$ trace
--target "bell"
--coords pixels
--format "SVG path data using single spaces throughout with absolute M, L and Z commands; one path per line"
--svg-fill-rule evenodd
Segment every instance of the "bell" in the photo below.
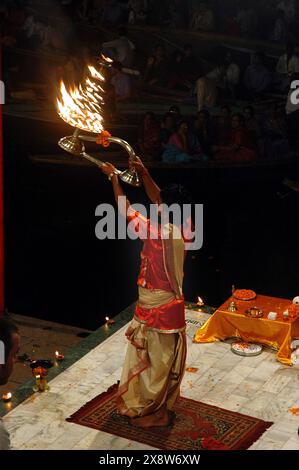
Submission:
M 89 155 L 85 151 L 85 147 L 82 140 L 92 142 L 96 142 L 96 138 L 92 136 L 79 135 L 80 131 L 79 129 L 75 129 L 73 135 L 64 137 L 59 140 L 58 145 L 64 150 L 69 153 L 73 155 L 82 157 L 99 166 L 103 165 L 105 163 Z M 133 165 L 132 167 L 122 172 L 118 171 L 119 176 L 122 181 L 135 187 L 140 187 L 142 183 L 136 170 Z M 134 152 L 132 148 L 127 142 L 122 139 L 115 137 L 110 137 L 109 141 L 116 143 L 122 146 L 129 154 L 131 158 L 135 156 Z
M 233 312 L 237 311 L 237 307 L 235 302 L 233 301 L 231 302 L 230 303 L 228 309 L 229 312 Z
M 71 154 L 77 156 L 82 156 L 82 153 L 84 153 L 85 149 L 84 145 L 81 140 L 77 137 L 76 133 L 72 134 L 74 135 L 64 137 L 59 140 L 58 144 L 62 149 Z
M 142 184 L 138 174 L 134 168 L 133 168 L 125 170 L 121 173 L 120 178 L 122 181 L 126 183 L 136 187 L 140 187 Z

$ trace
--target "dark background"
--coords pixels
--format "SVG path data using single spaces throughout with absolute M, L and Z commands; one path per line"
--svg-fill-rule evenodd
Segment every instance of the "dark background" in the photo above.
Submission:
M 30 157 L 46 146 L 49 152 L 63 153 L 56 145 L 58 138 L 66 134 L 66 125 L 49 124 L 36 126 L 35 122 L 5 116 L 4 125 L 5 147 L 6 304 L 9 311 L 88 328 L 96 328 L 104 321 L 104 317 L 116 314 L 137 298 L 136 283 L 141 245 L 139 241 L 97 240 L 94 232 L 97 219 L 94 214 L 97 205 L 104 202 L 113 202 L 111 183 L 93 166 L 84 166 L 34 162 Z M 240 288 L 251 288 L 262 294 L 293 299 L 299 292 L 298 193 L 292 192 L 283 197 L 276 195 L 282 188 L 281 182 L 284 176 L 295 174 L 298 164 L 271 163 L 252 166 L 233 166 L 221 168 L 157 168 L 150 171 L 160 185 L 174 181 L 185 184 L 191 191 L 195 202 L 204 204 L 204 246 L 200 251 L 188 253 L 185 269 L 185 298 L 194 302 L 199 294 L 207 305 L 218 306 L 230 295 L 232 284 Z M 143 190 L 123 185 L 132 202 L 146 202 Z

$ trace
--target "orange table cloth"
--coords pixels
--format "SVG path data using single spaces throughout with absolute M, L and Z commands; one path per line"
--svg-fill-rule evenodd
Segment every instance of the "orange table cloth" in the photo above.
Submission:
M 196 333 L 192 342 L 199 343 L 207 343 L 234 337 L 239 338 L 245 341 L 260 343 L 271 347 L 277 350 L 277 360 L 287 365 L 291 365 L 291 342 L 295 339 L 299 339 L 299 318 L 284 320 L 282 315 L 284 310 L 291 304 L 290 300 L 258 295 L 255 300 L 249 301 L 239 301 L 232 297 L 227 300 Z M 261 318 L 253 318 L 245 315 L 245 311 L 251 307 L 257 307 L 263 310 L 264 316 Z M 238 310 L 234 313 L 227 311 L 231 301 L 235 302 Z M 270 311 L 278 312 L 277 320 L 269 320 L 267 317 Z

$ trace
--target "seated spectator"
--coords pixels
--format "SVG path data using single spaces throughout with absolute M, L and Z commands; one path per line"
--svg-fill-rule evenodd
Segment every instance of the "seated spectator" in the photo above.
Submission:
M 1 318 L 0 321 L 0 340 L 4 347 L 5 355 L 4 360 L 5 364 L 1 364 L 2 361 L 0 361 L 0 385 L 4 385 L 8 382 L 9 378 L 12 373 L 14 365 L 17 355 L 19 351 L 20 343 L 20 335 L 17 327 L 12 323 L 9 320 Z M 2 422 L 0 417 L 0 450 L 10 450 L 10 439 L 9 435 Z
M 206 155 L 210 155 L 212 146 L 215 142 L 216 137 L 216 133 L 215 128 L 212 122 L 210 114 L 207 110 L 202 110 L 196 114 L 197 116 L 194 122 L 193 129 L 194 134 L 198 139 L 202 147 L 203 151 Z
M 277 10 L 280 10 L 284 12 L 285 18 L 286 21 L 288 25 L 290 25 L 294 22 L 296 13 L 296 7 L 295 0 L 283 0 L 279 2 L 277 6 Z
M 253 55 L 251 65 L 248 66 L 245 72 L 244 79 L 244 84 L 248 92 L 250 97 L 255 97 L 267 91 L 272 81 L 271 73 L 265 65 L 264 62 L 264 53 L 257 52 Z
M 140 151 L 142 154 L 144 159 L 149 160 L 158 160 L 160 153 L 160 127 L 155 116 L 153 112 L 147 112 L 144 117 L 143 122 L 141 128 L 139 132 L 139 136 L 138 140 Z
M 118 0 L 107 0 L 104 2 L 104 6 L 102 15 L 101 22 L 106 24 L 117 25 L 119 24 L 122 18 L 123 13 L 123 9 L 121 5 Z
M 224 105 L 222 106 L 221 107 L 221 112 L 216 122 L 216 141 L 218 145 L 223 146 L 228 145 L 231 139 L 232 125 L 232 118 L 230 106 Z
M 31 48 L 37 45 L 40 41 L 40 31 L 39 24 L 36 20 L 34 16 L 35 15 L 31 15 L 27 16 L 25 21 L 22 27 L 22 32 L 24 33 L 23 38 L 21 33 L 21 37 L 23 40 L 23 44 L 28 47 Z
M 165 86 L 167 79 L 168 74 L 168 70 L 167 63 L 165 55 L 165 50 L 163 45 L 158 45 L 155 49 L 153 55 L 148 58 L 148 59 L 144 76 L 144 81 L 150 85 Z
M 206 161 L 208 157 L 204 154 L 199 141 L 197 137 L 189 130 L 189 125 L 187 121 L 183 120 L 179 124 L 175 133 L 171 136 L 165 149 L 162 155 L 162 161 L 169 163 L 178 163 L 183 162 L 187 163 L 192 162 Z
M 174 54 L 171 61 L 169 63 L 168 70 L 169 80 L 167 84 L 167 88 L 171 89 L 186 90 L 188 89 L 188 83 L 186 79 L 185 72 L 183 65 L 183 53 L 177 49 Z
M 195 86 L 195 91 L 197 98 L 198 111 L 205 109 L 209 109 L 215 106 L 217 101 L 218 93 L 218 87 L 223 81 L 225 74 L 225 69 L 224 65 L 219 65 L 214 69 L 210 72 L 204 76 L 198 79 Z
M 299 59 L 295 52 L 295 48 L 292 43 L 288 43 L 286 47 L 286 51 L 279 59 L 276 68 L 276 73 L 274 81 L 275 86 L 282 91 L 289 91 L 290 84 L 293 79 L 294 75 L 299 73 Z
M 265 152 L 265 144 L 262 127 L 260 122 L 256 115 L 255 109 L 251 105 L 244 107 L 244 113 L 245 125 L 250 137 L 253 142 L 255 142 L 258 149 L 259 156 L 264 156 Z
M 188 81 L 189 81 L 191 85 L 196 79 L 198 77 L 202 75 L 202 67 L 200 63 L 194 53 L 192 45 L 188 44 L 186 44 L 183 48 L 183 54 L 182 65 L 187 82 Z
M 128 19 L 128 23 L 131 24 L 138 24 L 143 23 L 146 21 L 147 15 L 147 1 L 145 0 L 129 0 L 127 4 L 127 7 L 129 11 Z
M 255 109 L 251 106 L 249 105 L 244 108 L 244 116 L 246 128 L 250 135 L 250 136 L 253 141 L 257 142 L 260 137 L 261 139 L 262 132 L 260 123 L 256 117 Z
M 215 28 L 214 14 L 212 10 L 209 8 L 205 2 L 201 2 L 198 7 L 195 7 L 195 10 L 192 17 L 190 25 L 190 29 L 195 30 L 199 30 L 209 32 L 209 31 L 213 31 Z
M 187 27 L 188 21 L 188 6 L 184 0 L 172 0 L 172 1 L 169 6 L 169 10 L 168 14 L 169 16 L 169 20 L 167 23 L 169 27 L 177 29 L 184 29 Z
M 270 114 L 270 118 L 264 120 L 264 129 L 263 129 L 265 137 L 265 157 L 271 159 L 280 159 L 285 157 L 289 155 L 290 149 L 289 142 L 287 136 L 287 130 L 285 118 L 284 118 L 275 105 Z
M 176 127 L 178 126 L 179 122 L 183 120 L 183 119 L 180 108 L 176 105 L 171 105 L 168 111 L 168 113 L 170 113 L 172 115 L 174 120 L 175 126 Z
M 245 121 L 243 116 L 239 114 L 235 114 L 232 118 L 232 130 L 230 144 L 226 146 L 214 146 L 213 150 L 214 152 L 214 157 L 216 160 L 233 161 L 252 161 L 256 160 L 258 156 L 255 145 L 252 141 L 248 132 L 245 127 Z
M 251 37 L 256 33 L 258 20 L 257 16 L 254 9 L 252 8 L 251 3 L 247 3 L 243 0 L 238 2 L 237 9 L 236 22 L 239 26 L 239 28 L 241 35 Z
M 164 116 L 161 124 L 160 135 L 160 142 L 163 150 L 165 148 L 171 136 L 174 132 L 176 127 L 176 122 L 173 113 L 167 112 Z
M 240 68 L 238 64 L 233 60 L 232 53 L 228 52 L 225 59 L 226 69 L 225 74 L 223 78 L 223 86 L 224 90 L 228 91 L 229 95 L 233 98 L 235 98 L 236 94 L 237 87 L 239 86 L 240 80 Z
M 131 84 L 129 75 L 125 74 L 122 70 L 122 65 L 120 62 L 114 61 L 112 64 L 111 70 L 112 74 L 111 83 L 114 87 L 115 91 L 115 95 L 116 101 L 123 101 L 128 100 L 131 96 Z
M 275 42 L 285 42 L 287 38 L 288 31 L 287 24 L 285 17 L 285 14 L 283 10 L 277 10 L 276 18 L 273 31 L 269 39 Z
M 131 67 L 134 59 L 135 45 L 129 40 L 127 36 L 127 32 L 126 28 L 122 27 L 118 31 L 118 38 L 116 39 L 102 44 L 102 48 L 103 54 L 121 63 L 123 67 Z

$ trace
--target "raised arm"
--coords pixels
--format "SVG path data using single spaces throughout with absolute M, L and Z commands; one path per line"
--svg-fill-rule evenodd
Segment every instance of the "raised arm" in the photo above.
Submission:
M 115 200 L 118 207 L 119 212 L 126 218 L 127 216 L 127 212 L 130 206 L 130 202 L 124 193 L 122 188 L 119 182 L 118 176 L 116 173 L 116 169 L 112 164 L 107 162 L 101 168 L 102 172 L 110 179 L 112 183 Z M 119 199 L 117 199 L 121 196 L 122 196 L 126 198 L 125 202 L 127 203 L 119 205 Z
M 137 157 L 137 160 L 131 163 L 133 164 L 136 169 L 136 170 L 141 178 L 146 192 L 150 200 L 154 203 L 160 203 L 160 189 L 154 181 L 149 173 L 148 169 L 145 167 L 143 163 L 139 157 Z

